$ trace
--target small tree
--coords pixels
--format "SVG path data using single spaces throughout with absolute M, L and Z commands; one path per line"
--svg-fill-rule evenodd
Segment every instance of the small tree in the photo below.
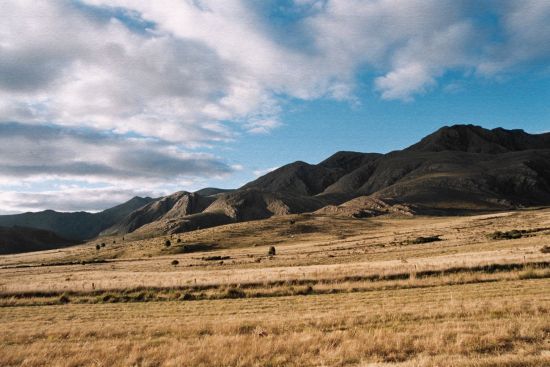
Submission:
M 271 256 L 275 256 L 276 254 L 276 250 L 274 246 L 271 246 L 268 251 L 268 255 Z
M 106 244 L 103 242 L 103 244 L 102 242 L 100 246 L 102 247 L 105 247 Z
M 166 248 L 167 247 L 170 247 L 171 245 L 171 241 L 168 239 L 166 239 L 164 244 Z
M 172 260 L 171 265 L 176 266 L 180 263 L 179 262 L 178 260 Z
M 98 244 L 96 244 L 95 248 L 97 249 L 95 250 L 100 250 L 101 246 Z

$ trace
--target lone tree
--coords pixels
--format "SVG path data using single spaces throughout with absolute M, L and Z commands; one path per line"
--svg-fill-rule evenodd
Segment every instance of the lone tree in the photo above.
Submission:
M 271 246 L 268 251 L 268 255 L 271 256 L 277 255 L 276 254 L 276 250 L 274 246 Z
M 166 239 L 164 244 L 166 248 L 167 247 L 170 247 L 171 245 L 171 241 L 168 239 Z

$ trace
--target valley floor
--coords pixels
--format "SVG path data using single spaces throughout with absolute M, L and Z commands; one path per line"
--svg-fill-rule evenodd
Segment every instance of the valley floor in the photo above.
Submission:
M 136 240 L 118 238 L 100 239 L 107 244 L 96 251 L 98 241 L 68 249 L 0 257 L 0 366 L 53 366 L 484 366 L 550 366 L 550 209 L 463 217 L 433 217 L 353 219 L 302 215 L 224 226 L 171 237 L 171 247 L 164 246 L 165 238 Z M 268 246 L 276 246 L 277 255 L 267 256 Z

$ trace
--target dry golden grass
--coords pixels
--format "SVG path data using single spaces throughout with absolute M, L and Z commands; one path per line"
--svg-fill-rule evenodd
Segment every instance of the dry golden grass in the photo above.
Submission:
M 5 365 L 136 365 L 231 366 L 266 365 L 349 365 L 371 362 L 407 362 L 412 365 L 438 365 L 446 355 L 448 365 L 470 365 L 473 359 L 491 365 L 490 361 L 509 355 L 511 359 L 542 366 L 550 360 L 548 355 L 550 326 L 548 316 L 550 303 L 547 279 L 493 283 L 327 295 L 183 302 L 154 302 L 119 304 L 69 305 L 41 307 L 5 307 L 0 309 L 4 331 L 0 364 Z M 260 330 L 265 331 L 265 338 L 258 335 Z
M 0 365 L 120 366 L 550 366 L 550 255 L 539 250 L 550 242 L 550 209 L 468 217 L 434 218 L 380 218 L 360 220 L 319 216 L 291 216 L 297 222 L 292 226 L 288 217 L 226 226 L 181 235 L 182 242 L 165 249 L 164 238 L 106 241 L 106 247 L 95 251 L 95 242 L 65 250 L 0 257 Z M 508 240 L 491 240 L 489 233 L 515 229 L 535 230 L 523 238 Z M 183 244 L 215 245 L 213 251 L 182 253 Z M 439 235 L 443 241 L 415 245 L 407 241 L 417 237 Z M 202 259 L 212 255 L 230 256 L 222 262 Z M 277 255 L 271 258 L 266 255 L 270 245 L 277 247 Z M 96 258 L 106 262 L 79 264 Z M 170 264 L 175 258 L 180 262 L 176 267 Z

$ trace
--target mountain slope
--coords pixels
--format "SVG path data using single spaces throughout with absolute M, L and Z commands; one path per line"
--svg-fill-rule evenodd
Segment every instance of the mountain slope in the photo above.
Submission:
M 60 248 L 76 244 L 77 242 L 63 238 L 50 231 L 38 229 L 14 226 L 15 227 L 0 227 L 0 255 L 45 250 Z
M 393 198 L 405 203 L 418 204 L 427 208 L 448 209 L 483 209 L 492 210 L 534 205 L 550 205 L 550 134 L 531 135 L 519 130 L 508 130 L 500 129 L 488 130 L 467 124 L 443 128 L 423 139 L 418 143 L 402 151 L 392 152 L 364 165 L 342 177 L 326 189 L 324 193 L 348 193 L 358 195 L 373 195 L 379 198 Z
M 133 232 L 135 236 L 142 237 L 155 236 L 182 232 L 242 221 L 264 219 L 276 216 L 315 211 L 329 204 L 334 204 L 330 197 L 297 196 L 286 193 L 277 193 L 261 191 L 254 189 L 246 189 L 232 192 L 218 196 L 208 207 L 201 212 L 196 212 L 186 215 L 174 216 L 162 215 L 157 219 L 143 224 L 133 231 L 125 228 L 119 228 L 118 234 Z M 135 211 L 129 217 L 137 216 L 141 214 Z M 139 219 L 145 219 L 142 215 Z
M 300 195 L 311 196 L 321 193 L 340 178 L 346 174 L 362 166 L 379 158 L 382 154 L 371 153 L 345 152 L 338 152 L 321 163 L 314 165 L 299 161 L 281 167 L 243 186 L 241 189 L 253 189 L 270 192 L 289 193 L 293 195 Z
M 406 151 L 410 151 L 437 152 L 446 150 L 459 151 L 474 153 L 496 154 L 517 151 L 541 149 L 550 149 L 550 133 L 540 134 L 535 135 L 529 134 L 520 129 L 512 130 L 507 130 L 502 128 L 498 128 L 490 130 L 474 125 L 456 125 L 452 126 L 446 126 L 427 136 L 417 143 L 406 149 Z
M 382 161 L 374 175 L 370 177 L 358 191 L 367 195 L 371 194 L 380 198 L 395 198 L 403 202 L 421 205 L 427 208 L 448 209 L 473 209 L 484 210 L 509 209 L 520 206 L 550 205 L 550 177 L 548 173 L 550 168 L 550 150 L 514 152 L 496 156 L 465 153 L 456 153 L 442 152 L 437 154 L 427 153 L 411 155 L 405 159 L 409 169 L 403 170 L 403 157 L 395 157 Z
M 49 210 L 39 212 L 0 216 L 0 226 L 19 226 L 45 230 L 53 232 L 62 237 L 73 240 L 84 240 L 92 238 L 96 236 L 103 230 L 122 220 L 125 216 L 154 199 L 148 198 L 135 197 L 130 200 L 122 204 L 98 213 L 76 212 L 68 213 Z
M 167 220 L 174 219 L 202 212 L 209 205 L 217 199 L 214 197 L 204 197 L 196 193 L 192 193 L 181 191 L 153 201 L 142 207 L 130 213 L 115 224 L 101 233 L 103 235 L 112 235 L 129 233 L 146 224 L 163 219 Z

